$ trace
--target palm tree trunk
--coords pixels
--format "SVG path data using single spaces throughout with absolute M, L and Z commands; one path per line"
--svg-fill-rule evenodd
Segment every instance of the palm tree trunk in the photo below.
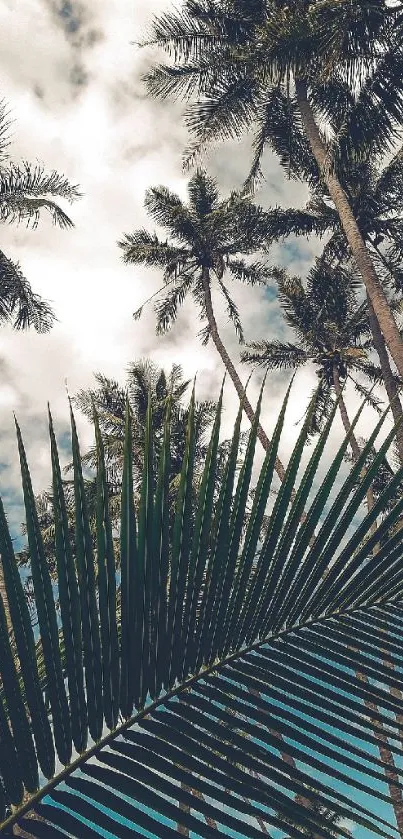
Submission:
M 212 303 L 208 268 L 203 268 L 202 273 L 202 281 L 204 293 L 207 318 L 211 333 L 212 339 L 227 371 L 233 383 L 239 398 L 243 403 L 244 410 L 251 423 L 253 423 L 255 416 L 252 406 L 246 396 L 242 382 L 234 366 L 220 337 L 215 317 Z M 257 435 L 264 449 L 267 450 L 270 444 L 270 440 L 259 422 L 258 426 Z M 280 480 L 283 481 L 285 476 L 285 469 L 280 459 L 276 456 L 275 469 Z
M 399 396 L 399 391 L 391 368 L 388 354 L 383 336 L 369 296 L 367 295 L 367 299 L 369 319 L 374 347 L 378 355 L 383 377 L 385 387 L 390 404 L 394 421 L 396 424 L 400 421 L 396 433 L 396 440 L 398 449 L 400 465 L 403 466 L 403 424 L 401 420 L 403 413 L 401 402 Z
M 396 365 L 399 375 L 403 377 L 403 342 L 383 289 L 378 278 L 371 259 L 346 195 L 334 171 L 328 171 L 326 165 L 327 149 L 322 139 L 307 96 L 307 84 L 305 80 L 295 79 L 296 96 L 305 132 L 321 174 L 326 184 L 339 216 L 341 224 L 354 259 L 361 274 L 367 292 L 372 304 L 387 346 Z
M 391 800 L 400 837 L 403 837 L 403 798 L 401 789 L 395 784 L 399 784 L 399 776 L 396 770 L 396 766 L 393 755 L 390 750 L 386 734 L 376 730 L 374 733 L 377 740 L 379 753 L 384 766 L 384 770 L 388 785 Z M 375 704 L 367 700 L 365 704 L 369 711 L 377 714 L 378 710 Z M 357 678 L 364 683 L 368 682 L 368 678 L 363 674 L 357 673 Z M 378 718 L 377 722 L 378 730 L 381 726 Z
M 350 445 L 354 460 L 356 461 L 359 459 L 361 452 L 356 438 L 353 432 L 351 434 L 351 424 L 342 394 L 342 389 L 336 363 L 333 366 L 333 382 L 338 403 L 340 413 L 346 434 L 350 434 Z M 369 487 L 366 494 L 368 511 L 370 512 L 374 505 L 374 497 L 372 487 Z M 376 528 L 376 522 L 374 522 L 371 529 L 373 532 Z
M 177 825 L 177 833 L 186 837 L 189 837 L 189 828 L 182 824 L 178 822 Z M 179 804 L 179 809 L 186 814 L 190 814 L 190 809 L 189 805 L 184 803 L 180 801 Z M 181 789 L 187 792 L 191 793 L 193 791 L 185 784 L 181 782 Z
M 374 729 L 374 734 L 377 740 L 379 753 L 384 766 L 384 770 L 399 832 L 403 839 L 403 799 L 401 789 L 395 784 L 399 784 L 399 778 L 393 756 L 390 750 L 386 734 Z M 346 434 L 350 432 L 351 426 L 346 407 L 342 395 L 342 391 L 338 371 L 335 364 L 333 367 L 333 379 L 336 395 L 339 399 L 339 408 Z M 354 459 L 357 460 L 360 455 L 360 449 L 354 434 L 351 434 L 350 443 Z M 372 509 L 374 503 L 374 499 L 372 489 L 367 492 L 367 502 L 368 510 Z M 375 704 L 367 700 L 364 703 L 368 710 L 374 714 L 378 710 Z M 368 682 L 367 676 L 357 671 L 356 675 L 359 680 L 363 682 Z
M 3 601 L 5 612 L 8 630 L 10 631 L 11 627 L 11 623 L 8 602 L 6 591 L 2 561 L 0 555 L 0 595 Z
M 191 794 L 196 798 L 200 800 L 204 801 L 204 797 L 202 793 L 198 790 L 190 787 L 183 783 L 181 783 L 181 789 Z M 189 837 L 189 828 L 185 826 L 178 822 L 177 825 L 177 833 L 186 837 Z M 218 829 L 217 824 L 214 819 L 206 815 L 204 818 L 207 825 L 209 828 L 216 830 Z M 182 802 L 179 802 L 179 809 L 187 814 L 190 814 L 191 810 L 190 806 Z

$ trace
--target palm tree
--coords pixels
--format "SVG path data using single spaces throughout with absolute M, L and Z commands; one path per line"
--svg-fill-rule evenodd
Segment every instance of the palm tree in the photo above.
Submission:
M 174 364 L 168 373 L 150 360 L 139 359 L 128 366 L 125 385 L 121 386 L 118 382 L 100 373 L 95 373 L 96 387 L 80 390 L 72 399 L 72 403 L 88 420 L 93 421 L 94 406 L 97 412 L 104 447 L 108 489 L 108 500 L 113 528 L 118 535 L 121 512 L 120 505 L 123 471 L 126 403 L 128 399 L 132 415 L 133 430 L 132 439 L 133 443 L 132 454 L 134 488 L 136 493 L 140 492 L 143 453 L 148 399 L 151 398 L 153 409 L 153 448 L 158 458 L 163 440 L 164 420 L 168 398 L 171 405 L 171 444 L 170 477 L 171 519 L 173 524 L 175 495 L 183 461 L 190 404 L 183 404 L 183 399 L 189 389 L 191 382 L 185 379 L 180 365 Z M 53 578 L 58 574 L 55 552 L 55 525 L 52 488 L 37 495 L 35 500 L 48 568 Z M 217 404 L 207 399 L 195 405 L 195 493 L 207 450 L 206 437 L 212 425 Z M 92 538 L 95 547 L 96 531 L 96 481 L 94 477 L 97 463 L 97 448 L 95 444 L 82 455 L 81 462 L 87 473 L 84 483 L 85 498 L 90 517 Z M 69 476 L 63 483 L 66 500 L 69 528 L 69 539 L 73 546 L 75 525 L 74 483 L 71 477 L 74 464 L 68 463 L 64 472 Z M 30 551 L 28 546 L 17 553 L 19 567 L 30 566 Z M 227 445 L 223 440 L 220 444 L 221 458 L 225 456 Z M 114 538 L 115 549 L 119 558 L 119 535 Z M 21 524 L 22 533 L 26 535 L 26 524 Z M 27 577 L 28 587 L 32 580 Z
M 243 343 L 243 332 L 238 310 L 224 282 L 227 277 L 251 284 L 265 284 L 271 272 L 261 261 L 248 261 L 243 257 L 254 253 L 260 248 L 266 237 L 264 210 L 233 193 L 228 200 L 220 200 L 216 181 L 199 169 L 188 183 L 189 204 L 185 205 L 178 196 L 161 186 L 149 189 L 146 194 L 145 207 L 155 222 L 168 230 L 173 240 L 163 240 L 145 230 L 138 230 L 125 236 L 119 244 L 123 251 L 124 262 L 128 264 L 143 264 L 164 269 L 164 285 L 151 297 L 159 297 L 168 285 L 168 291 L 155 307 L 157 318 L 157 334 L 163 333 L 175 322 L 179 308 L 189 291 L 199 309 L 201 319 L 207 323 L 200 333 L 204 345 L 211 338 L 233 383 L 248 418 L 253 423 L 254 413 L 236 369 L 220 337 L 213 307 L 211 289 L 213 280 L 224 298 L 228 315 L 234 326 L 239 341 Z M 270 442 L 260 423 L 257 434 L 264 448 L 268 448 Z M 286 471 L 277 457 L 275 470 L 282 481 Z M 141 316 L 143 306 L 134 315 Z
M 1 818 L 11 801 L 15 812 L 0 825 L 4 837 L 16 823 L 34 837 L 92 837 L 106 831 L 123 839 L 140 830 L 162 837 L 172 835 L 178 823 L 208 839 L 212 829 L 203 819 L 215 820 L 219 831 L 260 839 L 255 819 L 282 831 L 301 837 L 307 829 L 325 839 L 333 836 L 318 805 L 387 838 L 393 834 L 380 813 L 379 802 L 390 802 L 380 785 L 383 767 L 373 747 L 383 725 L 391 735 L 393 754 L 398 754 L 398 727 L 389 712 L 401 708 L 387 688 L 400 682 L 399 670 L 392 671 L 388 664 L 401 661 L 402 535 L 396 534 L 372 557 L 381 532 L 369 535 L 373 517 L 382 511 L 402 474 L 394 476 L 372 512 L 357 524 L 356 512 L 394 437 L 390 431 L 364 476 L 361 469 L 386 419 L 382 416 L 348 476 L 335 487 L 348 439 L 333 454 L 325 449 L 333 417 L 322 431 L 299 482 L 298 498 L 290 500 L 310 426 L 310 415 L 304 424 L 271 513 L 266 535 L 259 540 L 288 398 L 287 394 L 260 476 L 246 535 L 241 535 L 247 493 L 253 468 L 259 413 L 258 407 L 238 483 L 234 483 L 242 408 L 238 413 L 218 505 L 213 500 L 222 400 L 220 396 L 194 515 L 190 515 L 195 427 L 193 404 L 189 416 L 173 537 L 169 536 L 167 518 L 169 476 L 170 424 L 168 404 L 156 489 L 149 477 L 154 473 L 151 404 L 147 412 L 141 494 L 136 502 L 132 487 L 132 445 L 130 412 L 127 406 L 121 513 L 121 614 L 116 613 L 116 575 L 102 440 L 95 417 L 98 452 L 96 554 L 92 552 L 78 440 L 72 415 L 77 565 L 72 560 L 56 440 L 50 416 L 50 429 L 61 627 L 60 631 L 43 550 L 26 455 L 18 424 L 17 433 L 40 636 L 37 652 L 4 511 L 0 504 L 0 547 L 19 663 L 16 670 L 0 598 L 0 730 Z M 318 490 L 313 491 L 315 476 L 323 455 L 327 470 Z M 403 509 L 401 497 L 387 516 L 389 528 Z M 278 734 L 282 735 L 281 749 L 296 761 L 285 764 L 279 753 Z M 300 508 L 310 502 L 306 521 L 300 523 Z M 26 817 L 32 809 L 46 821 L 40 822 Z M 393 636 L 385 639 L 384 622 L 393 627 Z M 42 697 L 45 689 L 49 697 L 50 719 Z M 302 795 L 317 807 L 309 809 L 301 803 Z M 48 780 L 39 790 L 39 769 Z M 32 796 L 19 810 L 25 789 Z M 367 680 L 356 679 L 357 665 Z M 188 793 L 185 786 L 196 789 L 200 796 Z M 213 514 L 217 524 L 211 537 Z
M 341 225 L 370 299 L 388 348 L 399 372 L 403 378 L 403 342 L 348 197 L 339 178 L 339 162 L 354 156 L 366 157 L 369 150 L 385 151 L 393 147 L 401 127 L 403 111 L 401 21 L 401 10 L 390 8 L 386 0 L 360 0 L 354 3 L 346 0 L 255 0 L 251 3 L 240 0 L 198 0 L 185 0 L 181 11 L 165 13 L 154 20 L 147 43 L 161 46 L 172 62 L 158 65 L 144 76 L 149 92 L 158 97 L 181 96 L 192 101 L 186 113 L 186 123 L 196 139 L 185 158 L 188 163 L 212 140 L 238 137 L 246 129 L 255 128 L 255 172 L 267 143 L 278 154 L 289 175 L 293 173 L 291 134 L 298 135 L 298 150 L 306 159 L 305 178 L 323 179 L 338 214 Z M 313 155 L 314 172 L 310 162 Z
M 403 289 L 403 277 L 400 266 L 403 255 L 403 217 L 400 211 L 400 197 L 403 185 L 403 163 L 402 150 L 400 149 L 389 162 L 379 168 L 369 161 L 344 161 L 343 187 L 348 197 L 363 238 L 369 250 L 384 287 L 393 286 L 395 292 L 400 296 Z M 304 236 L 331 233 L 330 239 L 325 246 L 324 253 L 333 264 L 347 264 L 351 257 L 351 251 L 341 226 L 338 214 L 323 183 L 311 178 L 311 198 L 304 210 L 284 209 L 278 208 L 268 211 L 267 220 L 269 235 L 268 243 L 286 237 L 291 234 Z M 397 443 L 400 461 L 403 465 L 403 440 L 402 409 L 397 381 L 392 371 L 384 339 L 370 299 L 367 293 L 368 312 L 374 347 L 378 355 L 386 391 L 391 404 L 394 421 L 399 424 L 397 430 Z M 296 150 L 294 160 L 299 156 Z
M 70 218 L 54 199 L 62 198 L 70 203 L 81 196 L 76 185 L 71 185 L 65 177 L 54 171 L 47 174 L 41 165 L 32 165 L 26 161 L 19 164 L 9 161 L 7 150 L 10 124 L 4 101 L 0 105 L 0 222 L 5 223 L 24 222 L 36 227 L 42 214 L 47 213 L 51 216 L 53 223 L 63 228 L 71 228 L 73 224 Z M 20 330 L 32 327 L 38 332 L 47 332 L 51 327 L 55 317 L 48 304 L 38 295 L 34 293 L 18 262 L 13 261 L 0 250 L 0 323 L 10 323 L 14 329 Z
M 284 269 L 277 269 L 278 297 L 286 323 L 295 333 L 298 342 L 256 341 L 249 344 L 250 349 L 243 352 L 241 357 L 243 361 L 270 369 L 295 370 L 308 363 L 314 364 L 320 385 L 315 389 L 316 403 L 311 422 L 313 433 L 318 433 L 329 416 L 333 407 L 332 394 L 335 394 L 346 434 L 350 434 L 350 444 L 355 460 L 360 456 L 360 450 L 351 426 L 343 396 L 342 385 L 347 381 L 352 382 L 355 388 L 375 409 L 379 410 L 379 402 L 371 392 L 372 386 L 382 380 L 382 370 L 372 363 L 369 356 L 372 346 L 368 311 L 365 303 L 358 304 L 357 295 L 359 284 L 353 274 L 341 268 L 334 269 L 322 258 L 318 258 L 308 274 L 305 289 L 301 277 L 289 276 Z M 363 385 L 357 376 L 367 378 L 368 386 Z
M 134 479 L 137 484 L 141 473 L 148 399 L 151 398 L 153 409 L 153 443 L 157 457 L 162 444 L 165 412 L 167 403 L 170 398 L 172 419 L 171 482 L 175 483 L 180 472 L 184 454 L 185 434 L 190 405 L 183 406 L 183 398 L 189 390 L 192 381 L 184 378 L 182 366 L 174 363 L 169 373 L 148 359 L 139 359 L 128 366 L 125 386 L 121 387 L 117 382 L 99 373 L 94 374 L 98 387 L 80 390 L 72 402 L 90 422 L 93 417 L 94 406 L 98 413 L 100 428 L 103 437 L 108 476 L 113 484 L 120 488 L 123 470 L 125 409 L 127 398 L 131 407 L 133 423 L 133 453 Z M 204 400 L 195 407 L 196 437 L 196 449 L 195 453 L 196 471 L 202 467 L 207 448 L 206 437 L 214 418 L 217 404 L 212 401 Z M 96 446 L 92 446 L 82 458 L 82 464 L 94 470 L 97 462 Z M 68 473 L 73 468 L 71 463 L 66 469 Z

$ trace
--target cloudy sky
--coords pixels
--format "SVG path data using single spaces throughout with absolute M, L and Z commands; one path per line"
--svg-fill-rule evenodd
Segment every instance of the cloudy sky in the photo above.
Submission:
M 186 178 L 181 169 L 181 153 L 186 140 L 179 105 L 149 100 L 139 77 L 152 57 L 132 43 L 144 36 L 150 17 L 168 5 L 164 0 L 136 3 L 131 0 L 92 0 L 87 4 L 73 0 L 25 0 L 16 7 L 13 0 L 0 0 L 2 97 L 8 102 L 13 119 L 11 156 L 40 162 L 65 174 L 85 195 L 69 209 L 76 228 L 62 232 L 43 219 L 36 231 L 20 226 L 2 226 L 1 247 L 13 260 L 19 260 L 35 291 L 51 301 L 59 320 L 48 335 L 16 333 L 5 327 L 0 332 L 0 486 L 15 536 L 21 519 L 21 498 L 12 412 L 17 414 L 25 438 L 36 492 L 49 486 L 50 469 L 46 425 L 46 403 L 49 399 L 59 435 L 67 431 L 66 378 L 71 395 L 92 382 L 96 370 L 123 382 L 128 362 L 145 355 L 169 369 L 172 362 L 180 362 L 189 377 L 198 372 L 198 394 L 216 396 L 224 370 L 213 346 L 202 348 L 196 335 L 200 325 L 191 304 L 185 306 L 174 329 L 163 338 L 155 337 L 152 307 L 137 324 L 131 314 L 159 285 L 158 272 L 123 266 L 116 242 L 124 233 L 149 223 L 142 206 L 146 187 L 162 183 L 186 196 Z M 268 302 L 261 290 L 233 286 L 234 295 L 240 307 L 247 339 L 280 335 L 283 328 L 276 304 Z M 205 162 L 224 193 L 241 185 L 247 170 L 248 138 L 240 144 L 214 149 Z M 265 205 L 302 205 L 308 196 L 303 186 L 286 181 L 276 161 L 268 153 L 264 167 L 266 181 L 257 199 Z M 282 450 L 285 462 L 305 407 L 307 395 L 314 382 L 314 371 L 299 372 L 294 388 Z M 287 264 L 295 272 L 305 272 L 320 244 L 302 241 L 275 249 L 271 259 Z M 270 433 L 286 383 L 279 375 L 268 382 L 262 422 Z M 238 359 L 239 347 L 218 300 L 217 315 L 222 335 L 234 360 Z M 228 382 L 226 396 L 225 431 L 230 431 L 236 405 L 235 391 Z M 83 449 L 91 439 L 91 431 L 78 416 Z M 251 384 L 251 396 L 256 399 L 258 379 Z M 244 381 L 248 370 L 239 368 Z

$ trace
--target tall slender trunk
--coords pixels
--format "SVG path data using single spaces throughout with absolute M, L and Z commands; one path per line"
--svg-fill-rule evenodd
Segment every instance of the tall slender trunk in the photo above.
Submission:
M 391 404 L 391 410 L 395 424 L 401 421 L 397 428 L 396 435 L 396 440 L 398 449 L 400 465 L 403 466 L 403 424 L 401 420 L 403 414 L 402 405 L 399 396 L 399 390 L 397 385 L 391 368 L 388 354 L 383 336 L 369 296 L 367 295 L 367 299 L 369 319 L 374 347 L 378 355 L 383 377 L 384 383 L 388 398 Z
M 7 624 L 9 631 L 11 628 L 11 622 L 8 603 L 4 578 L 3 565 L 2 566 L 1 554 L 0 557 L 0 595 L 3 601 L 6 617 Z
M 183 783 L 181 783 L 181 789 L 193 795 L 196 799 L 204 801 L 204 796 L 199 790 L 190 787 Z M 178 822 L 176 829 L 177 833 L 186 837 L 189 837 L 189 828 Z M 214 819 L 205 814 L 204 819 L 208 827 L 215 830 L 218 830 L 217 824 Z M 191 814 L 191 809 L 189 805 L 179 801 L 179 809 L 187 814 Z
M 400 836 L 403 838 L 403 799 L 401 789 L 395 784 L 399 784 L 399 777 L 393 756 L 390 750 L 386 734 L 377 730 L 375 725 L 374 734 L 377 740 L 378 748 L 381 760 L 383 763 L 386 780 L 388 784 L 389 792 Z M 333 366 L 333 379 L 336 395 L 339 399 L 339 408 L 345 430 L 349 433 L 351 426 L 346 407 L 343 399 L 340 381 L 336 365 Z M 354 459 L 357 460 L 360 455 L 360 448 L 353 433 L 350 438 L 351 447 Z M 376 705 L 372 702 L 365 700 L 364 704 L 373 715 L 372 720 L 378 711 Z M 374 502 L 372 488 L 367 494 L 367 502 L 368 510 L 372 509 Z M 356 672 L 357 679 L 363 682 L 368 682 L 368 678 L 362 673 Z M 382 726 L 378 723 L 378 728 Z
M 384 766 L 384 770 L 397 825 L 400 836 L 403 837 L 403 798 L 401 788 L 395 784 L 399 784 L 399 775 L 396 769 L 395 761 L 390 749 L 386 734 L 378 730 L 382 728 L 382 724 L 377 720 L 378 729 L 374 731 L 375 736 L 377 740 L 379 753 Z M 367 700 L 365 704 L 369 711 L 378 716 L 378 708 L 374 703 Z M 357 672 L 357 676 L 360 681 L 367 683 L 369 679 L 363 674 Z
M 177 833 L 186 837 L 189 837 L 189 828 L 179 822 L 177 824 Z M 179 809 L 186 814 L 190 814 L 190 806 L 186 803 L 179 801 Z M 186 784 L 182 783 L 180 788 L 186 792 L 191 793 L 192 791 Z
M 354 259 L 360 272 L 367 292 L 372 304 L 387 346 L 396 365 L 399 375 L 403 377 L 403 342 L 389 305 L 384 291 L 380 283 L 370 256 L 346 195 L 335 173 L 327 170 L 326 163 L 327 149 L 322 139 L 307 96 L 307 82 L 301 79 L 296 79 L 295 84 L 297 100 L 305 132 L 321 174 L 326 184 L 339 216 L 341 224 Z
M 336 363 L 333 366 L 333 382 L 338 402 L 339 410 L 346 434 L 350 434 L 350 445 L 354 460 L 356 461 L 359 459 L 361 452 L 356 438 L 353 432 L 351 434 L 351 424 L 342 394 L 342 389 Z M 372 487 L 369 487 L 366 494 L 368 511 L 370 512 L 374 505 L 374 497 Z M 376 528 L 376 523 L 375 521 L 372 527 L 373 532 Z
M 255 415 L 254 411 L 244 392 L 244 386 L 234 366 L 220 337 L 215 317 L 212 303 L 208 268 L 203 268 L 202 273 L 202 281 L 204 293 L 207 318 L 211 333 L 211 337 L 222 360 L 224 365 L 230 376 L 240 400 L 243 400 L 244 411 L 251 423 L 254 421 Z M 269 439 L 260 423 L 259 422 L 258 427 L 257 435 L 264 449 L 267 450 L 270 444 Z M 285 469 L 280 459 L 276 456 L 275 468 L 278 476 L 282 482 L 285 476 Z

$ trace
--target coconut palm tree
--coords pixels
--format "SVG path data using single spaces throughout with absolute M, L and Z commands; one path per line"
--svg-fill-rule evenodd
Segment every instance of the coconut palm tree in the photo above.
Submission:
M 162 444 L 165 412 L 167 401 L 171 399 L 172 429 L 171 475 L 173 483 L 180 473 L 184 452 L 185 431 L 188 419 L 189 405 L 183 405 L 183 398 L 189 390 L 191 381 L 184 378 L 182 366 L 174 363 L 169 373 L 148 359 L 139 359 L 128 366 L 125 387 L 100 373 L 94 374 L 98 387 L 80 390 L 73 399 L 73 403 L 91 422 L 95 405 L 98 414 L 100 429 L 103 437 L 108 473 L 112 482 L 118 486 L 121 482 L 123 469 L 125 406 L 128 397 L 133 419 L 133 453 L 134 479 L 137 484 L 141 472 L 148 399 L 152 399 L 153 413 L 153 441 L 157 456 Z M 195 468 L 202 468 L 206 451 L 206 435 L 212 424 L 217 404 L 208 400 L 204 400 L 195 407 L 196 437 Z M 96 468 L 96 447 L 92 446 L 82 458 L 83 464 L 91 469 Z M 65 469 L 71 472 L 72 464 Z
M 185 379 L 180 365 L 174 364 L 168 373 L 150 360 L 139 359 L 128 366 L 125 385 L 121 386 L 118 382 L 100 373 L 94 374 L 97 386 L 80 390 L 72 399 L 72 403 L 91 423 L 95 406 L 104 446 L 108 488 L 108 499 L 113 528 L 118 533 L 121 513 L 120 505 L 123 470 L 126 402 L 128 398 L 132 416 L 133 428 L 132 441 L 133 480 L 136 493 L 140 491 L 147 407 L 149 397 L 153 407 L 153 443 L 155 454 L 159 455 L 163 439 L 164 419 L 168 398 L 171 405 L 171 454 L 170 469 L 171 517 L 173 523 L 175 495 L 183 461 L 189 405 L 183 403 L 183 399 L 189 389 L 191 382 Z M 55 550 L 55 522 L 53 508 L 53 493 L 51 488 L 39 494 L 35 498 L 48 568 L 54 579 L 57 573 Z M 207 435 L 212 426 L 217 404 L 207 399 L 195 405 L 195 492 L 207 451 Z M 96 536 L 96 482 L 94 476 L 97 463 L 97 448 L 94 444 L 81 456 L 81 463 L 86 472 L 84 487 L 86 502 L 89 513 L 94 547 Z M 74 483 L 71 477 L 74 465 L 70 462 L 65 468 L 66 477 L 63 483 L 68 516 L 70 543 L 74 544 L 75 515 L 74 494 Z M 30 566 L 30 553 L 28 545 L 17 554 L 18 566 Z M 220 444 L 221 459 L 223 460 L 227 449 L 227 442 L 223 440 Z M 115 549 L 119 558 L 119 537 L 115 537 Z M 22 533 L 26 535 L 26 525 L 22 524 Z
M 243 329 L 237 308 L 224 281 L 227 277 L 254 285 L 265 284 L 271 271 L 259 260 L 247 260 L 243 257 L 255 253 L 261 246 L 266 236 L 264 211 L 233 193 L 228 200 L 220 199 L 216 181 L 199 169 L 188 182 L 189 203 L 185 205 L 178 196 L 161 186 L 149 189 L 146 194 L 145 207 L 155 222 L 168 230 L 172 238 L 164 241 L 143 229 L 125 235 L 119 245 L 123 251 L 124 262 L 128 264 L 143 264 L 164 269 L 164 286 L 148 299 L 156 298 L 157 334 L 163 333 L 175 322 L 179 308 L 188 293 L 192 295 L 205 325 L 199 334 L 204 344 L 211 338 L 243 404 L 246 415 L 253 423 L 254 413 L 236 369 L 221 339 L 214 312 L 211 292 L 213 282 L 224 298 L 228 315 L 234 326 L 239 341 L 243 343 Z M 257 435 L 264 448 L 268 448 L 270 441 L 260 424 Z M 276 471 L 282 481 L 286 472 L 281 462 L 277 457 Z M 143 305 L 134 315 L 140 317 Z
M 0 223 L 24 223 L 36 227 L 41 216 L 47 213 L 51 216 L 53 223 L 63 228 L 71 228 L 73 224 L 70 218 L 54 199 L 63 199 L 71 203 L 80 196 L 77 186 L 70 184 L 66 178 L 55 171 L 46 173 L 42 166 L 37 164 L 33 165 L 26 161 L 18 164 L 9 160 L 8 151 L 10 122 L 4 101 L 0 105 Z M 54 320 L 54 315 L 48 304 L 38 295 L 34 293 L 18 262 L 13 261 L 0 250 L 0 323 L 9 323 L 17 330 L 33 327 L 37 332 L 45 332 L 50 329 Z
M 0 827 L 5 837 L 16 823 L 34 837 L 91 837 L 107 832 L 123 839 L 140 830 L 162 837 L 173 834 L 178 823 L 208 839 L 215 821 L 218 831 L 259 839 L 258 821 L 299 839 L 308 829 L 323 839 L 333 836 L 318 805 L 387 838 L 394 833 L 382 814 L 389 798 L 381 786 L 383 767 L 373 748 L 383 725 L 390 732 L 393 754 L 398 754 L 399 729 L 389 712 L 401 708 L 387 688 L 400 682 L 399 669 L 392 671 L 388 664 L 401 661 L 402 536 L 394 533 L 374 558 L 371 551 L 381 532 L 369 535 L 373 518 L 383 509 L 403 473 L 393 477 L 371 513 L 357 524 L 356 512 L 394 437 L 389 432 L 365 475 L 361 470 L 386 418 L 382 416 L 350 473 L 339 483 L 338 474 L 349 439 L 331 453 L 325 445 L 334 419 L 330 416 L 298 481 L 301 458 L 312 419 L 307 416 L 270 515 L 268 531 L 260 538 L 287 402 L 287 395 L 261 471 L 246 534 L 242 538 L 242 525 L 256 447 L 259 403 L 238 483 L 234 483 L 242 408 L 238 413 L 218 505 L 213 502 L 222 399 L 221 393 L 194 515 L 190 515 L 195 428 L 193 400 L 178 492 L 174 533 L 169 537 L 167 514 L 169 482 L 170 420 L 168 403 L 156 488 L 149 477 L 154 474 L 151 403 L 147 415 L 140 500 L 133 496 L 131 418 L 127 406 L 121 513 L 121 613 L 116 612 L 116 574 L 102 439 L 95 416 L 98 453 L 96 554 L 92 551 L 76 427 L 71 413 L 76 515 L 76 564 L 72 558 L 57 445 L 51 417 L 50 430 L 61 629 L 44 556 L 23 439 L 16 425 L 40 636 L 36 649 L 4 511 L 0 504 L 0 546 L 18 660 L 13 659 L 0 598 L 0 729 L 1 819 L 10 801 L 15 811 Z M 327 468 L 317 491 L 312 488 L 322 456 Z M 387 528 L 402 513 L 402 497 L 388 514 Z M 306 520 L 300 522 L 300 509 L 310 501 Z M 299 497 L 291 501 L 291 489 L 297 480 Z M 385 639 L 384 622 L 393 627 L 392 636 Z M 50 717 L 43 701 L 43 690 L 49 695 Z M 287 763 L 280 757 L 280 748 L 295 760 Z M 366 681 L 355 676 L 358 662 Z M 31 809 L 45 821 L 29 819 Z M 18 809 L 25 790 L 31 797 Z M 211 540 L 212 515 L 218 522 Z M 302 796 L 317 807 L 305 807 Z M 366 706 L 376 702 L 376 713 Z
M 319 387 L 315 389 L 316 401 L 315 410 L 312 416 L 312 432 L 317 433 L 331 412 L 333 404 L 332 395 L 336 396 L 339 410 L 345 431 L 348 435 L 353 458 L 359 460 L 360 448 L 352 428 L 343 394 L 343 387 L 346 381 L 352 382 L 357 392 L 379 411 L 379 402 L 371 392 L 371 387 L 382 380 L 382 370 L 370 361 L 369 352 L 372 347 L 369 316 L 366 304 L 357 305 L 357 282 L 352 275 L 340 268 L 334 269 L 320 257 L 309 272 L 305 289 L 300 277 L 290 277 L 284 269 L 277 272 L 278 297 L 286 323 L 296 333 L 297 343 L 274 341 L 255 341 L 248 346 L 252 349 L 242 352 L 242 361 L 269 369 L 287 369 L 296 370 L 308 363 L 315 364 Z M 372 509 L 374 502 L 373 489 L 369 486 L 367 494 L 368 509 Z M 359 380 L 360 376 L 368 380 L 368 387 Z
M 369 317 L 366 302 L 359 304 L 357 298 L 359 283 L 353 274 L 341 268 L 334 269 L 321 257 L 316 260 L 308 275 L 305 288 L 301 277 L 291 276 L 283 269 L 277 269 L 278 297 L 286 324 L 292 329 L 297 339 L 296 343 L 264 340 L 251 342 L 241 356 L 243 361 L 269 369 L 296 370 L 308 363 L 314 364 L 319 381 L 319 388 L 315 388 L 316 400 L 315 410 L 312 416 L 312 431 L 317 434 L 333 408 L 332 394 L 336 396 L 346 434 L 350 434 L 350 444 L 354 457 L 358 458 L 360 451 L 355 435 L 351 431 L 351 426 L 343 396 L 343 386 L 346 381 L 352 382 L 356 391 L 379 411 L 379 402 L 371 392 L 372 386 L 382 381 L 382 369 L 373 364 L 369 356 L 372 346 Z M 363 384 L 359 377 L 367 379 L 368 385 Z
M 239 136 L 246 130 L 255 129 L 255 171 L 266 145 L 271 145 L 291 175 L 294 162 L 290 159 L 292 127 L 298 137 L 299 159 L 304 156 L 306 163 L 304 177 L 323 180 L 331 197 L 389 350 L 399 372 L 403 378 L 403 342 L 372 259 L 339 176 L 339 162 L 354 156 L 366 157 L 369 150 L 385 151 L 393 147 L 403 122 L 403 79 L 402 16 L 400 8 L 391 8 L 386 0 L 362 0 L 352 3 L 348 0 L 257 0 L 251 3 L 240 0 L 185 0 L 180 11 L 166 12 L 154 20 L 146 43 L 160 46 L 168 55 L 168 63 L 159 64 L 146 74 L 145 79 L 150 94 L 164 98 L 174 96 L 192 100 L 185 117 L 195 141 L 185 157 L 188 163 L 211 141 Z
M 399 208 L 403 185 L 403 163 L 402 150 L 400 149 L 388 163 L 379 167 L 368 161 L 344 162 L 343 187 L 347 194 L 363 238 L 371 253 L 378 274 L 385 288 L 391 287 L 400 298 L 403 287 L 403 277 L 400 266 L 403 255 L 403 217 Z M 338 214 L 323 183 L 311 179 L 311 199 L 303 210 L 277 208 L 268 212 L 267 218 L 269 234 L 268 243 L 292 235 L 320 235 L 331 233 L 330 239 L 325 246 L 324 255 L 335 264 L 347 264 L 351 258 L 351 251 L 341 226 Z M 394 420 L 398 424 L 397 443 L 400 462 L 403 463 L 403 426 L 401 422 L 402 408 L 399 396 L 399 388 L 391 367 L 384 339 L 370 299 L 367 294 L 368 314 L 374 346 L 379 358 L 385 388 L 391 404 Z M 294 157 L 295 162 L 299 154 L 296 150 Z

